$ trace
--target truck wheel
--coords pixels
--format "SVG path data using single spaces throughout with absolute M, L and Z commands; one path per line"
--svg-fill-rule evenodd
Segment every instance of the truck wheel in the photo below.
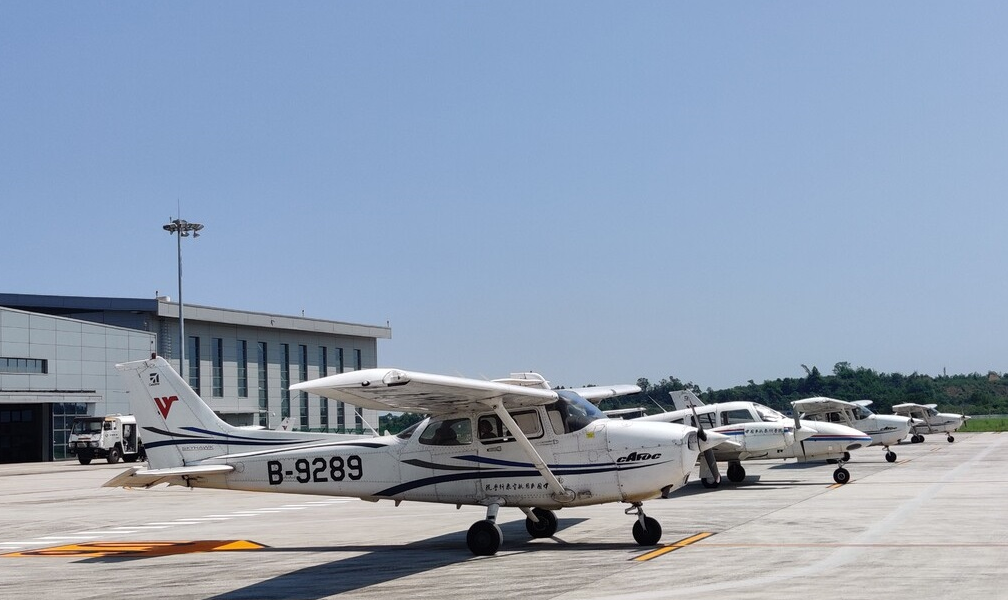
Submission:
M 115 464 L 119 461 L 121 454 L 118 444 L 109 450 L 107 460 L 108 464 Z
M 92 462 L 92 457 L 90 456 L 86 456 L 82 454 L 78 454 L 78 459 L 80 464 L 83 465 L 88 465 Z

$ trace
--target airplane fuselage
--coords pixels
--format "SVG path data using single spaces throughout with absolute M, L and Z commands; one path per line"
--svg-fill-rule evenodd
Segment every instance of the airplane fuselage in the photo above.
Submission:
M 233 472 L 199 479 L 194 486 L 240 490 L 349 496 L 372 500 L 384 499 L 482 505 L 494 502 L 502 505 L 553 508 L 617 501 L 632 502 L 655 497 L 669 480 L 681 487 L 695 462 L 697 451 L 696 431 L 679 425 L 600 419 L 571 434 L 554 432 L 543 406 L 523 411 L 522 426 L 537 452 L 566 489 L 575 493 L 572 500 L 559 502 L 515 439 L 505 436 L 484 440 L 460 434 L 448 444 L 428 434 L 443 424 L 446 419 L 428 418 L 407 435 L 295 446 L 285 449 L 246 452 L 208 459 L 200 464 L 219 464 L 233 466 Z M 452 415 L 450 421 L 460 431 L 477 431 L 473 424 L 489 415 Z

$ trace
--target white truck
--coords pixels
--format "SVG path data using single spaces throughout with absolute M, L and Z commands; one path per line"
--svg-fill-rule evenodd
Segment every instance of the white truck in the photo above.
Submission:
M 69 454 L 76 455 L 81 465 L 87 465 L 95 458 L 106 458 L 109 464 L 116 464 L 121 458 L 126 462 L 133 462 L 147 459 L 139 435 L 135 416 L 115 414 L 101 417 L 78 417 L 73 422 L 67 445 Z

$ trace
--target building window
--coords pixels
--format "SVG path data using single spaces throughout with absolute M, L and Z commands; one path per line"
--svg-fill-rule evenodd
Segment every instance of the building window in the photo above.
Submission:
M 290 417 L 290 394 L 289 390 L 290 380 L 290 345 L 285 343 L 281 345 L 281 367 L 280 379 L 281 401 L 281 420 Z
M 35 374 L 48 374 L 48 361 L 44 359 L 14 358 L 0 358 L 0 373 Z
M 320 397 L 320 426 L 323 430 L 327 430 L 329 426 L 328 401 L 327 397 Z M 327 376 L 328 366 L 327 348 L 324 345 L 319 348 L 319 378 Z
M 355 370 L 360 370 L 363 368 L 362 359 L 362 351 L 359 349 L 354 349 L 354 358 Z
M 248 398 L 248 352 L 246 340 L 238 340 L 237 349 L 238 353 L 237 360 L 237 379 L 238 397 Z
M 66 445 L 74 419 L 78 416 L 86 416 L 88 412 L 88 405 L 84 403 L 52 403 L 52 456 L 53 460 L 58 460 L 70 458 Z
M 364 427 L 363 422 L 362 409 L 356 406 L 354 410 L 355 422 L 355 430 L 358 432 L 363 432 Z
M 188 336 L 188 343 L 187 351 L 188 362 L 189 384 L 192 389 L 200 396 L 200 366 L 199 337 L 195 336 Z
M 265 428 L 268 424 L 268 379 L 267 346 L 266 342 L 258 342 L 258 391 L 259 425 Z
M 213 346 L 212 367 L 212 393 L 213 397 L 224 397 L 223 370 L 223 340 L 220 338 L 213 338 L 212 342 Z
M 344 433 L 345 427 L 345 407 L 344 402 L 339 400 L 336 402 L 337 410 L 337 430 Z M 343 348 L 336 348 L 334 358 L 336 363 L 335 366 L 337 373 L 343 373 L 345 368 L 344 359 L 344 352 Z
M 300 425 L 302 429 L 309 429 L 309 421 L 308 396 L 307 392 L 302 391 L 299 396 L 300 412 Z M 300 381 L 307 381 L 308 377 L 308 353 L 306 345 L 299 345 L 299 371 Z

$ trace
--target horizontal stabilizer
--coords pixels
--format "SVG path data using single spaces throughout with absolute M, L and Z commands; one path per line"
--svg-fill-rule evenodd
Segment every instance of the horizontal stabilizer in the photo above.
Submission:
M 118 475 L 105 483 L 102 487 L 148 488 L 164 483 L 171 485 L 179 485 L 188 486 L 191 479 L 214 475 L 221 475 L 231 472 L 234 468 L 228 465 L 204 465 L 157 469 L 146 469 L 139 467 L 134 467 Z

